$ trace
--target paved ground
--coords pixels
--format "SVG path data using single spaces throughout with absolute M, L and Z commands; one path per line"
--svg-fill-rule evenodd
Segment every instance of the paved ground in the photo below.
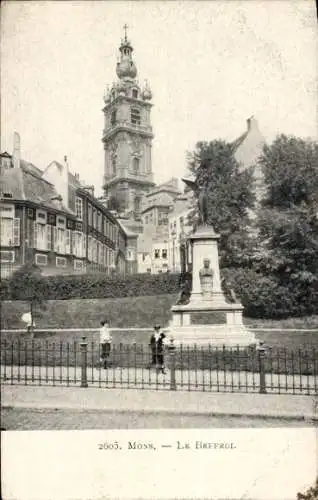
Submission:
M 8 431 L 13 430 L 86 430 L 123 429 L 192 428 L 246 428 L 269 427 L 293 427 L 304 426 L 304 421 L 300 420 L 269 418 L 257 418 L 201 415 L 147 414 L 143 412 L 123 412 L 95 410 L 39 409 L 19 408 L 2 408 L 1 427 Z M 306 426 L 314 426 L 314 422 L 307 422 Z
M 312 420 L 318 417 L 318 398 L 312 396 L 290 395 L 222 393 L 214 393 L 193 391 L 165 391 L 126 389 L 119 389 L 67 387 L 54 387 L 11 385 L 4 384 L 2 388 L 2 406 L 13 408 L 45 409 L 50 410 L 57 408 L 67 410 L 101 410 L 105 412 L 127 412 L 148 414 L 183 415 L 224 416 L 230 417 L 235 416 L 305 420 Z

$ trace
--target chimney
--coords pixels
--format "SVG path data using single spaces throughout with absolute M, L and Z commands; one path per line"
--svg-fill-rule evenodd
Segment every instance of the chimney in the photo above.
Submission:
M 19 169 L 20 167 L 21 154 L 20 145 L 20 135 L 16 132 L 14 132 L 13 139 L 13 167 Z
M 253 115 L 251 117 L 247 119 L 247 129 L 248 133 L 256 124 L 256 121 Z
M 67 208 L 69 205 L 69 170 L 68 159 L 66 155 L 64 157 L 64 164 L 62 165 L 61 178 L 61 191 L 58 191 L 61 193 L 64 204 Z

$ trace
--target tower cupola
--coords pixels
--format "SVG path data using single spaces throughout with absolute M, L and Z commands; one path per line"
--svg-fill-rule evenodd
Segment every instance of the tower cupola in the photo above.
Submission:
M 120 52 L 120 58 L 117 64 L 116 70 L 117 76 L 121 79 L 132 79 L 136 78 L 137 74 L 137 69 L 133 60 L 132 61 L 132 56 L 133 48 L 131 44 L 127 38 L 127 26 L 126 23 L 124 27 L 125 31 L 125 36 L 121 43 L 119 50 Z

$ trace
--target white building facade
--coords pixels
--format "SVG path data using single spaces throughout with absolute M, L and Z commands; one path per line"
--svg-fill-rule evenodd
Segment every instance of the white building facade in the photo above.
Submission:
M 191 211 L 191 195 L 180 195 L 175 201 L 175 205 L 174 208 L 169 215 L 169 224 L 168 247 L 168 265 L 171 272 L 181 272 L 182 268 L 181 256 L 182 254 L 182 249 L 187 252 L 187 261 L 191 262 L 190 248 L 185 248 L 187 237 L 192 232 L 192 227 L 188 221 L 189 215 Z

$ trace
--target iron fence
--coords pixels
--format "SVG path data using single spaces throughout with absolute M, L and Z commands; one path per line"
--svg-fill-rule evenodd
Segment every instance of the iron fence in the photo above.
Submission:
M 135 343 L 126 344 L 122 343 L 112 345 L 107 368 L 103 367 L 100 343 L 87 340 L 84 336 L 81 341 L 66 342 L 53 340 L 29 339 L 8 340 L 4 339 L 1 343 L 1 382 L 9 384 L 68 386 L 147 389 L 225 392 L 252 392 L 285 394 L 305 394 L 310 395 L 318 393 L 318 351 L 314 348 L 302 350 L 289 350 L 285 348 L 266 349 L 263 345 L 259 348 L 236 348 L 208 346 L 176 346 L 172 343 L 166 347 L 164 352 L 165 374 L 160 367 L 151 365 L 152 353 L 147 345 Z

